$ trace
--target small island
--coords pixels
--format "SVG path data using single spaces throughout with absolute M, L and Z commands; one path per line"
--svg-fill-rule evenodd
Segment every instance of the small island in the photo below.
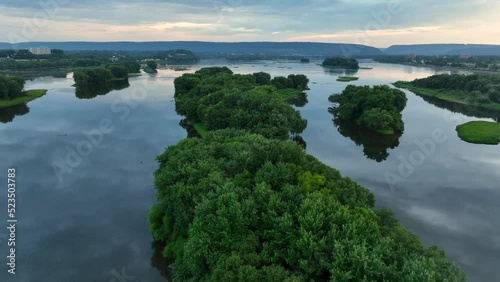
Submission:
M 325 59 L 321 66 L 326 67 L 334 68 L 351 69 L 360 69 L 359 64 L 357 60 L 353 58 L 352 58 L 331 57 Z
M 156 62 L 156 61 L 151 60 L 146 62 L 146 67 L 145 65 L 144 70 L 146 73 L 153 74 L 158 73 L 157 69 L 158 65 Z
M 490 109 L 488 110 L 500 111 L 500 77 L 488 75 L 465 75 L 455 74 L 451 75 L 445 74 L 440 75 L 435 75 L 421 79 L 417 79 L 411 82 L 403 81 L 395 82 L 393 85 L 397 87 L 407 89 L 418 95 L 432 97 L 447 101 L 471 106 L 477 108 Z
M 24 90 L 25 83 L 24 79 L 16 77 L 0 76 L 0 108 L 5 108 L 14 106 L 19 105 L 27 104 L 27 103 L 45 95 L 47 92 L 47 90 Z
M 329 97 L 329 101 L 337 105 L 328 109 L 334 114 L 335 118 L 341 121 L 349 121 L 354 122 L 358 125 L 383 134 L 390 134 L 399 133 L 404 130 L 404 126 L 401 113 L 406 106 L 407 99 L 405 94 L 400 90 L 391 88 L 386 85 L 381 85 L 372 87 L 348 85 L 344 91 L 340 94 L 334 94 Z
M 469 143 L 477 144 L 496 145 L 500 144 L 500 123 L 484 121 L 473 121 L 457 126 L 456 130 L 460 139 Z
M 290 134 L 299 134 L 305 129 L 307 122 L 301 118 L 299 112 L 292 107 L 287 101 L 298 96 L 308 89 L 308 78 L 304 75 L 291 75 L 287 77 L 279 76 L 272 78 L 270 74 L 263 72 L 248 74 L 234 74 L 228 67 L 208 67 L 195 72 L 182 75 L 174 80 L 175 90 L 175 99 L 177 103 L 177 111 L 186 117 L 189 123 L 195 128 L 199 135 L 204 136 L 210 131 L 228 128 L 244 129 L 260 134 L 269 138 L 288 139 Z
M 358 77 L 346 76 L 341 76 L 337 78 L 337 81 L 340 82 L 348 82 L 360 80 L 359 79 Z

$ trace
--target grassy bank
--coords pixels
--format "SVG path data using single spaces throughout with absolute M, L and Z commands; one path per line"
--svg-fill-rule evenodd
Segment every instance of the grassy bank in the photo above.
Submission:
M 208 129 L 205 124 L 204 124 L 200 122 L 197 122 L 192 124 L 193 126 L 201 137 L 205 137 L 208 133 L 209 130 Z
M 428 96 L 451 102 L 458 103 L 491 110 L 500 111 L 500 104 L 491 102 L 492 103 L 475 104 L 471 103 L 466 99 L 471 95 L 467 92 L 463 91 L 454 91 L 438 89 L 432 89 L 428 88 L 416 87 L 410 82 L 402 81 L 399 81 L 392 84 L 399 88 L 403 88 L 420 95 Z
M 303 91 L 301 90 L 290 88 L 289 89 L 285 89 L 277 90 L 277 94 L 284 100 L 282 101 L 286 101 L 289 99 L 294 98 L 303 93 Z
M 345 82 L 356 81 L 360 79 L 357 77 L 345 76 L 342 76 L 338 77 L 337 81 L 341 82 Z
M 27 92 L 27 96 L 20 97 L 12 100 L 0 100 L 0 108 L 4 108 L 17 105 L 23 104 L 27 104 L 27 103 L 45 95 L 47 92 L 47 90 L 29 90 L 25 92 Z
M 460 139 L 470 143 L 479 144 L 496 145 L 500 143 L 500 123 L 491 122 L 483 121 L 473 121 L 457 126 L 456 130 Z

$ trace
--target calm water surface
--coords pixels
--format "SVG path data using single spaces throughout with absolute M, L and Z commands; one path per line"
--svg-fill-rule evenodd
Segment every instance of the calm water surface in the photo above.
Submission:
M 39 79 L 27 84 L 30 89 L 42 88 L 50 90 L 47 95 L 22 107 L 0 111 L 0 170 L 5 175 L 8 167 L 17 168 L 17 273 L 15 277 L 6 275 L 5 263 L 0 274 L 0 281 L 165 281 L 166 262 L 162 260 L 148 230 L 147 215 L 155 199 L 153 173 L 157 167 L 156 156 L 188 135 L 179 123 L 182 119 L 175 111 L 173 79 L 184 72 L 162 70 L 154 77 L 147 75 L 130 79 L 130 87 L 90 99 L 78 99 L 71 79 Z M 259 63 L 229 65 L 236 73 L 265 71 L 277 76 L 304 72 L 310 79 L 310 90 L 307 94 L 308 103 L 299 109 L 308 122 L 308 127 L 302 136 L 306 143 L 308 152 L 368 188 L 376 195 L 377 205 L 391 207 L 405 226 L 418 234 L 426 245 L 438 245 L 467 272 L 471 281 L 497 281 L 500 271 L 500 146 L 472 145 L 459 140 L 455 131 L 456 124 L 479 119 L 439 107 L 407 91 L 408 105 L 403 114 L 405 133 L 382 143 L 377 137 L 348 126 L 336 125 L 327 111 L 329 95 L 343 90 L 347 84 L 334 81 L 344 72 L 324 70 L 315 64 L 263 62 Z M 361 79 L 351 84 L 362 85 L 387 84 L 396 81 L 425 77 L 435 73 L 429 69 L 365 62 L 361 65 L 374 68 L 354 73 Z M 0 228 L 0 255 L 7 254 L 6 229 Z M 432 141 L 430 153 L 423 154 L 417 142 Z M 386 179 L 387 175 L 398 176 L 399 182 L 391 186 Z M 432 142 L 433 131 L 441 133 L 441 142 Z M 406 165 L 412 167 L 402 174 L 397 169 Z M 0 194 L 0 202 L 6 203 L 6 190 Z M 71 153 L 79 150 L 86 155 L 80 158 Z M 93 136 L 94 143 L 90 142 L 84 131 Z M 59 174 L 55 173 L 54 166 L 58 166 Z M 187 72 L 203 67 L 198 65 Z M 97 130 L 107 131 L 100 136 Z

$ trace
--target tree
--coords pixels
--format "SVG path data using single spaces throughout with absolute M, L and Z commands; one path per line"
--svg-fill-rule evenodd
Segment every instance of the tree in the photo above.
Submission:
M 127 78 L 128 76 L 129 69 L 125 66 L 124 65 L 112 64 L 105 67 L 110 70 L 112 74 L 115 78 Z
M 148 67 L 153 70 L 156 70 L 158 66 L 156 62 L 154 61 L 147 61 L 146 63 L 147 67 Z
M 255 77 L 257 85 L 270 85 L 271 81 L 271 75 L 267 73 L 263 72 L 259 72 L 257 73 L 253 73 L 254 78 Z

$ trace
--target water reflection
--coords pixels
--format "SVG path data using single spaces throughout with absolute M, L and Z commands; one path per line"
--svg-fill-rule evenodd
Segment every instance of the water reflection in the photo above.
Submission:
M 29 107 L 25 104 L 20 104 L 22 105 L 17 105 L 5 108 L 1 108 L 0 111 L 0 122 L 3 123 L 8 123 L 13 121 L 16 116 L 20 116 L 29 113 Z
M 190 138 L 201 138 L 201 136 L 197 131 L 193 125 L 186 119 L 182 119 L 179 123 L 180 126 L 186 130 L 188 135 L 187 137 Z
M 478 107 L 479 106 L 461 104 L 459 103 L 455 103 L 436 98 L 415 93 L 418 96 L 428 103 L 443 109 L 446 109 L 454 113 L 460 113 L 467 116 L 471 117 L 484 118 L 491 118 L 500 123 L 500 112 L 486 109 Z
M 288 99 L 288 102 L 296 107 L 303 107 L 308 103 L 307 94 L 305 93 L 301 93 L 301 94 L 295 97 Z
M 356 69 L 343 69 L 339 68 L 323 67 L 324 73 L 329 75 L 336 76 L 352 76 L 356 74 L 360 70 Z
M 162 277 L 163 277 L 168 281 L 172 281 L 172 275 L 170 265 L 174 262 L 168 260 L 164 257 L 162 253 L 165 247 L 165 244 L 161 242 L 153 241 L 152 244 L 153 254 L 151 258 L 151 266 L 159 270 L 160 273 Z
M 386 135 L 373 131 L 365 129 L 352 122 L 348 122 L 334 119 L 334 124 L 337 128 L 339 133 L 345 137 L 347 137 L 354 141 L 357 146 L 363 146 L 364 155 L 368 158 L 380 162 L 385 161 L 389 155 L 388 149 L 394 149 L 399 146 L 399 139 L 402 135 L 402 133 L 398 133 L 390 135 Z
M 80 86 L 76 87 L 76 97 L 80 99 L 92 99 L 100 95 L 105 95 L 114 90 L 121 90 L 126 88 L 130 86 L 128 79 L 124 79 L 126 80 L 121 80 L 113 81 L 109 84 L 105 85 L 99 85 L 87 87 L 82 87 Z

